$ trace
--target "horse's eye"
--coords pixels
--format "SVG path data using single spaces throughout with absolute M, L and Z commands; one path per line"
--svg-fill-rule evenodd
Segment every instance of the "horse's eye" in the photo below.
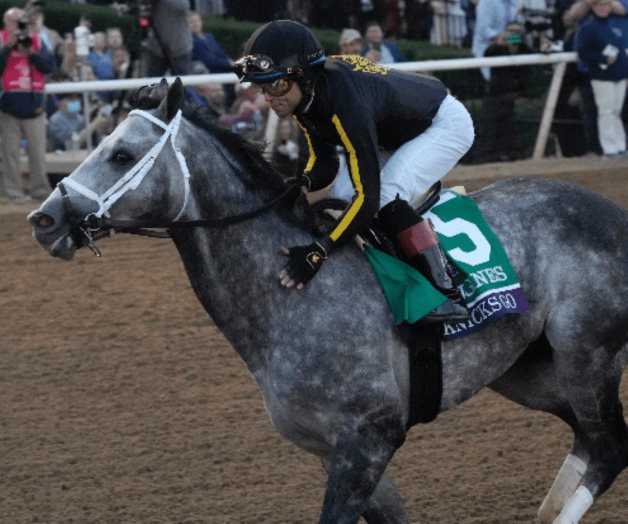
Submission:
M 125 151 L 118 151 L 113 153 L 112 158 L 111 156 L 112 161 L 120 165 L 125 165 L 131 162 L 132 158 L 131 154 Z

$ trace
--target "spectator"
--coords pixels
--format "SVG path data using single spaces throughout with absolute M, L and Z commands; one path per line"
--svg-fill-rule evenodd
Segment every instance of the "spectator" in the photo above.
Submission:
M 193 61 L 201 62 L 211 73 L 217 73 L 232 72 L 233 61 L 218 43 L 212 33 L 207 32 L 203 34 L 202 21 L 201 16 L 195 12 L 190 12 L 188 16 L 188 20 L 193 39 L 193 50 L 192 57 Z
M 202 84 L 195 87 L 196 91 L 213 115 L 217 119 L 226 114 L 226 99 L 225 90 L 222 84 L 213 82 Z
M 212 33 L 202 31 L 202 18 L 197 12 L 191 12 L 188 17 L 188 21 L 193 38 L 193 48 L 192 57 L 193 61 L 203 64 L 207 69 L 209 73 L 228 73 L 232 72 L 233 61 L 227 53 L 219 44 Z M 232 83 L 223 85 L 226 96 L 227 105 L 230 105 L 235 99 L 235 89 Z
M 398 35 L 400 31 L 401 20 L 400 3 L 396 0 L 384 0 L 384 9 L 383 26 L 386 36 Z
M 465 21 L 466 33 L 463 39 L 462 44 L 463 48 L 471 48 L 473 36 L 475 30 L 476 16 L 476 7 L 479 0 L 461 0 L 461 6 L 465 13 Z
M 99 80 L 109 80 L 115 78 L 115 73 L 110 55 L 107 51 L 106 46 L 106 34 L 103 32 L 95 32 L 92 36 L 92 47 L 88 55 L 88 60 L 92 67 L 95 77 Z M 98 92 L 98 97 L 106 103 L 111 103 L 113 99 L 114 94 L 109 91 Z
M 339 30 L 343 27 L 347 25 L 347 13 L 344 3 L 355 3 L 360 4 L 361 0 L 346 0 L 346 2 L 339 2 L 336 0 L 317 0 L 310 2 L 311 6 L 309 10 L 309 22 L 312 26 L 331 28 Z M 355 17 L 350 25 L 354 26 L 361 24 Z
M 44 76 L 54 70 L 54 60 L 46 48 L 40 44 L 38 33 L 34 32 L 25 35 L 18 25 L 26 22 L 24 11 L 13 6 L 5 12 L 3 19 L 4 27 L 0 32 L 2 47 L 0 51 L 0 70 L 3 90 L 0 100 L 0 138 L 2 143 L 3 177 L 4 192 L 13 203 L 24 203 L 30 200 L 21 184 L 20 142 L 23 137 L 27 140 L 26 151 L 29 163 L 30 183 L 30 192 L 32 197 L 38 200 L 44 200 L 51 190 L 46 178 L 45 159 L 46 150 Z
M 485 51 L 496 37 L 505 30 L 508 24 L 516 19 L 518 7 L 518 0 L 482 0 L 477 4 L 476 15 L 476 24 L 472 44 L 472 53 L 477 58 L 484 57 Z M 485 80 L 488 81 L 490 77 L 490 71 L 488 67 L 482 67 L 481 72 Z
M 297 137 L 297 128 L 293 120 L 289 118 L 284 118 L 279 121 L 277 131 L 277 135 L 272 153 L 272 161 L 283 175 L 287 177 L 293 177 L 298 175 L 300 167 L 299 162 L 300 152 Z
M 576 61 L 567 64 L 557 101 L 552 129 L 558 140 L 561 154 L 565 157 L 583 156 L 588 152 L 598 155 L 602 153 L 597 136 L 597 111 L 588 75 Z M 556 11 L 554 27 L 554 36 L 563 42 L 564 51 L 569 52 L 574 51 L 574 39 L 576 31 L 576 20 L 565 15 L 574 4 L 574 0 L 560 0 L 556 5 Z
M 60 71 L 76 81 L 84 81 L 97 80 L 90 62 L 86 59 L 84 60 L 76 54 L 76 50 L 75 43 L 70 33 L 67 33 L 63 48 L 63 56 Z
M 623 35 L 609 23 L 609 16 L 612 11 L 612 0 L 590 0 L 592 16 L 582 24 L 576 37 L 576 50 L 580 59 L 587 67 L 591 80 L 591 84 L 597 108 L 598 137 L 605 157 L 626 156 L 626 136 L 621 117 L 626 91 L 626 78 L 628 74 L 628 59 L 626 55 L 626 43 Z
M 92 44 L 91 22 L 91 18 L 85 15 L 80 17 L 79 24 L 74 29 L 74 36 L 75 52 L 79 60 L 83 62 L 87 62 L 90 48 Z
M 57 66 L 59 66 L 61 62 L 61 48 L 63 44 L 63 40 L 59 33 L 55 30 L 50 28 L 45 25 L 45 17 L 44 12 L 40 9 L 36 10 L 31 19 L 31 27 L 34 32 L 37 32 L 41 43 L 45 45 L 54 58 Z
M 289 18 L 295 19 L 305 24 L 309 22 L 311 8 L 311 0 L 291 0 L 289 3 L 289 10 L 291 17 Z
M 339 40 L 339 46 L 340 54 L 347 55 L 360 55 L 362 46 L 362 36 L 356 29 L 346 28 L 341 33 Z
M 372 22 L 376 22 L 381 28 L 381 24 L 384 22 L 385 0 L 353 0 L 348 2 L 351 6 L 349 10 L 349 24 L 353 27 L 365 27 Z M 338 10 L 338 2 L 332 3 L 334 9 Z
M 466 29 L 465 12 L 462 7 L 460 0 L 432 0 L 433 23 L 430 38 L 431 43 L 435 45 L 452 45 L 460 47 L 466 34 Z
M 577 71 L 578 89 L 586 146 L 586 150 L 597 155 L 603 154 L 602 148 L 599 141 L 597 108 L 587 65 L 580 59 L 576 65 Z M 577 0 L 571 2 L 568 8 L 564 9 L 562 20 L 570 35 L 566 38 L 565 47 L 575 51 L 576 36 L 581 25 L 589 16 L 591 12 L 591 6 L 587 0 Z M 628 0 L 612 1 L 612 11 L 608 19 L 611 26 L 616 26 L 627 39 L 628 35 L 628 18 L 624 16 L 628 4 Z
M 97 143 L 107 134 L 111 131 L 111 106 L 99 106 L 95 117 L 87 127 L 83 113 L 80 95 L 66 93 L 58 95 L 58 110 L 50 117 L 47 127 L 47 133 L 50 150 L 70 150 L 76 147 L 86 147 L 88 135 L 92 134 L 93 143 Z M 73 144 L 73 136 L 76 136 L 76 144 Z
M 433 19 L 433 14 L 430 0 L 406 0 L 405 16 L 407 29 L 406 30 L 406 37 L 412 39 L 427 41 L 430 39 Z
M 116 27 L 110 27 L 106 29 L 106 45 L 108 53 L 113 53 L 113 51 L 119 48 L 125 48 L 124 39 L 120 28 Z
M 57 110 L 52 114 L 47 123 L 48 150 L 69 150 L 73 148 L 70 144 L 73 133 L 78 134 L 85 126 L 85 119 L 82 113 L 81 102 L 79 95 L 66 93 L 60 93 L 57 97 Z
M 365 35 L 366 44 L 362 50 L 362 55 L 370 59 L 374 62 L 387 63 L 401 62 L 406 61 L 405 57 L 394 43 L 384 41 L 384 34 L 380 24 L 377 22 L 371 22 L 366 26 Z M 375 55 L 367 56 L 370 50 L 374 50 L 380 53 L 380 60 L 372 59 Z
M 91 49 L 88 55 L 88 59 L 94 71 L 94 73 L 97 79 L 108 80 L 114 78 L 114 71 L 111 59 L 111 53 L 107 51 L 106 34 L 103 32 L 96 32 L 93 35 Z
M 239 85 L 236 91 L 236 98 L 228 113 L 222 116 L 220 120 L 230 127 L 234 131 L 239 133 L 246 132 L 252 132 L 255 137 L 261 137 L 263 130 L 263 126 L 269 105 L 264 96 L 255 86 L 249 84 L 247 85 Z
M 563 13 L 563 23 L 568 27 L 573 27 L 591 14 L 592 4 L 591 0 L 577 0 Z M 628 7 L 626 0 L 613 0 L 611 3 L 611 12 L 609 16 L 609 22 L 613 27 L 617 26 L 621 28 L 625 28 L 624 20 L 626 20 L 624 16 Z M 628 33 L 623 35 L 625 40 L 628 41 Z
M 174 75 L 187 75 L 191 73 L 192 67 L 192 56 L 193 44 L 192 35 L 187 20 L 189 5 L 189 0 L 153 0 L 151 15 L 151 23 L 142 53 L 140 77 L 154 77 L 161 76 L 169 72 Z
M 111 50 L 111 61 L 114 73 L 114 78 L 118 79 L 122 79 L 127 78 L 131 62 L 130 54 L 124 47 L 120 47 L 115 49 Z
M 476 150 L 480 159 L 485 162 L 514 160 L 520 157 L 521 153 L 518 143 L 519 133 L 517 129 L 515 114 L 515 106 L 516 100 L 527 94 L 529 81 L 529 68 L 525 66 L 512 66 L 492 68 L 488 88 L 488 93 L 483 102 L 483 109 L 479 124 Z M 507 26 L 506 30 L 496 37 L 486 51 L 484 56 L 506 56 L 530 53 L 530 49 L 523 41 L 523 27 L 517 23 L 512 23 Z

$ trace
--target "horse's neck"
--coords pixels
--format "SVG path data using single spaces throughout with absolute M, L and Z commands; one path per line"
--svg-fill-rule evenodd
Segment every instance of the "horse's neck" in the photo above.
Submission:
M 279 248 L 300 233 L 271 211 L 264 215 L 236 225 L 214 228 L 198 228 L 193 231 L 176 232 L 175 242 L 182 258 L 192 286 L 197 296 L 218 327 L 241 355 L 253 373 L 261 364 L 261 353 L 268 344 L 272 331 L 280 326 L 282 301 L 279 295 L 281 291 L 277 276 L 283 262 Z

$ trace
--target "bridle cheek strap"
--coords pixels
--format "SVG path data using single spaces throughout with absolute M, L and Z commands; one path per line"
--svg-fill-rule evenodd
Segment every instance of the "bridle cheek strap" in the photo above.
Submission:
M 154 164 L 158 155 L 159 155 L 169 139 L 181 170 L 184 188 L 184 196 L 182 206 L 173 221 L 179 220 L 188 204 L 190 192 L 190 173 L 184 156 L 176 146 L 175 142 L 182 116 L 180 109 L 168 125 L 144 110 L 134 110 L 129 113 L 129 117 L 135 115 L 144 117 L 165 131 L 158 142 L 121 178 L 110 188 L 101 195 L 97 194 L 70 177 L 65 178 L 62 183 L 87 198 L 96 202 L 100 208 L 92 215 L 98 218 L 108 215 L 109 210 L 127 191 L 137 189 Z

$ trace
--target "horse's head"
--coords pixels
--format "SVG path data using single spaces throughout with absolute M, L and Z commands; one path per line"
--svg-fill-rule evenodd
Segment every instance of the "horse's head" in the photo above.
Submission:
M 93 247 L 93 238 L 107 235 L 104 225 L 109 219 L 124 220 L 150 220 L 158 216 L 163 220 L 175 220 L 183 214 L 189 199 L 189 174 L 185 160 L 176 143 L 181 117 L 183 90 L 182 82 L 178 78 L 169 89 L 165 79 L 157 86 L 153 86 L 143 95 L 144 107 L 158 107 L 150 111 L 135 109 L 89 156 L 70 176 L 63 179 L 43 204 L 29 215 L 35 239 L 54 256 L 68 260 L 72 258 L 77 249 L 85 245 Z

